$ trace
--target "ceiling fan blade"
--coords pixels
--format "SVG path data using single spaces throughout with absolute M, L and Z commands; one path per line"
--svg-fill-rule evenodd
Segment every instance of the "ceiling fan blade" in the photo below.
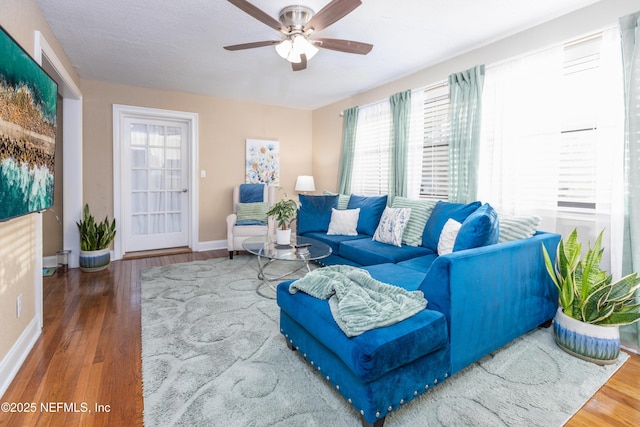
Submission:
M 226 46 L 223 48 L 230 51 L 235 51 L 239 50 L 257 48 L 267 46 L 275 45 L 281 42 L 279 41 L 262 41 L 258 42 L 254 42 L 234 45 Z
M 299 63 L 292 63 L 292 67 L 293 71 L 300 71 L 306 69 L 307 65 L 307 59 L 305 54 L 301 54 L 300 57 L 301 58 L 301 62 Z
M 361 0 L 333 0 L 312 17 L 310 21 L 305 26 L 306 30 L 313 28 L 316 33 L 338 21 L 362 4 Z
M 227 0 L 231 3 L 246 13 L 270 27 L 278 31 L 283 31 L 282 24 L 278 21 L 260 9 L 249 2 L 245 0 Z
M 349 53 L 360 54 L 365 55 L 369 53 L 373 47 L 373 45 L 366 43 L 340 39 L 321 38 L 317 38 L 312 41 L 320 43 L 313 43 L 318 47 L 343 52 Z

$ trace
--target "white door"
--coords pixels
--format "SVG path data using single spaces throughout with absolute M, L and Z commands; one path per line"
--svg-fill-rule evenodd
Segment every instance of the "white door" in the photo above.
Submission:
M 124 150 L 122 205 L 124 218 L 123 250 L 127 252 L 186 246 L 189 244 L 189 166 L 189 127 L 187 122 L 141 117 L 126 117 L 123 122 Z

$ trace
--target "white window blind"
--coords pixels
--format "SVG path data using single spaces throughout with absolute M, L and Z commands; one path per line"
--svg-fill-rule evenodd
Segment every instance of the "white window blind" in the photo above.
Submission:
M 391 123 L 390 106 L 389 100 L 362 107 L 359 110 L 355 144 L 351 190 L 351 194 L 366 195 L 388 194 L 389 190 L 390 142 Z
M 564 46 L 564 63 L 560 99 L 562 103 L 562 127 L 560 144 L 559 163 L 558 208 L 570 212 L 592 215 L 598 211 L 606 213 L 610 211 L 612 185 L 612 155 L 615 151 L 611 138 L 615 138 L 616 128 L 622 126 L 622 117 L 619 108 L 614 108 L 616 101 L 611 97 L 615 90 L 611 85 L 615 85 L 617 76 L 612 71 L 606 50 L 603 50 L 603 34 L 600 33 Z
M 448 84 L 444 83 L 424 90 L 424 107 L 422 166 L 422 177 L 420 189 L 420 198 L 448 200 L 449 146 L 450 129 L 449 114 L 449 89 Z
M 605 230 L 605 242 L 610 238 L 617 199 L 615 187 L 620 186 L 624 118 L 619 35 L 614 28 L 579 40 L 533 53 L 487 68 L 483 93 L 481 154 L 478 192 L 480 200 L 491 203 L 499 212 L 538 215 L 543 219 L 538 229 L 566 235 L 576 227 L 583 240 L 593 242 L 600 231 Z M 608 254 L 606 250 L 602 268 L 607 268 Z
M 596 165 L 597 99 L 595 95 L 599 68 L 601 35 L 596 36 L 564 46 L 564 63 L 560 99 L 562 103 L 562 126 L 559 157 L 559 184 L 557 205 L 561 208 L 592 210 L 596 208 Z

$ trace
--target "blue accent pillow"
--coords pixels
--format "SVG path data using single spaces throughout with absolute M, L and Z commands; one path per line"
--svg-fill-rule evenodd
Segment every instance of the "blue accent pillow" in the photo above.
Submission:
M 453 252 L 461 250 L 475 248 L 497 243 L 499 235 L 499 219 L 497 213 L 487 202 L 466 218 L 459 231 L 453 248 Z
M 437 252 L 438 242 L 443 228 L 448 219 L 452 218 L 458 222 L 463 223 L 466 218 L 480 207 L 481 203 L 477 201 L 468 204 L 454 203 L 442 201 L 438 201 L 427 221 L 423 234 L 422 241 L 422 246 Z
M 387 195 L 377 196 L 365 196 L 351 195 L 346 209 L 351 209 L 360 208 L 360 212 L 357 229 L 358 233 L 373 236 L 378 226 L 381 217 L 387 204 Z
M 332 208 L 337 208 L 338 200 L 338 195 L 299 195 L 300 204 L 300 208 L 298 212 L 297 227 L 297 234 L 302 234 L 310 232 L 327 232 L 331 220 Z
M 264 202 L 264 184 L 240 184 L 239 189 L 239 203 L 249 203 Z

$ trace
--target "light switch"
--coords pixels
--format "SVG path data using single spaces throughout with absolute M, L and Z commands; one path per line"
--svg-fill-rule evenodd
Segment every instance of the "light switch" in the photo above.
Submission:
M 200 177 L 202 178 L 206 178 L 206 170 L 201 170 L 200 173 Z

